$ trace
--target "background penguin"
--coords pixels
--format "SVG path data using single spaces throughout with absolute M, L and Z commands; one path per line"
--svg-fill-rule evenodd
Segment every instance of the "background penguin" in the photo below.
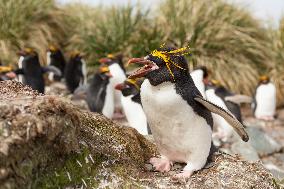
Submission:
M 203 168 L 206 162 L 212 148 L 212 131 L 213 121 L 211 112 L 217 113 L 223 117 L 233 126 L 244 141 L 248 141 L 248 136 L 244 129 L 242 124 L 235 119 L 232 115 L 221 108 L 203 99 L 200 93 L 196 87 L 188 71 L 188 66 L 186 60 L 183 55 L 187 53 L 187 48 L 178 49 L 164 48 L 163 49 L 155 50 L 149 55 L 144 58 L 133 58 L 127 63 L 139 63 L 145 65 L 128 77 L 131 78 L 146 77 L 141 86 L 141 102 L 158 149 L 161 154 L 161 158 L 151 158 L 150 161 L 159 172 L 168 172 L 173 162 L 182 162 L 188 164 L 184 167 L 183 172 L 174 176 L 177 179 L 190 177 L 194 172 Z
M 113 88 L 109 81 L 112 76 L 111 75 L 107 66 L 101 66 L 98 73 L 95 74 L 87 88 L 87 95 L 86 100 L 90 110 L 93 112 L 96 112 L 101 113 L 107 117 L 111 119 L 113 116 L 114 111 L 114 107 Z
M 110 80 L 111 85 L 112 85 L 114 89 L 116 85 L 124 82 L 126 78 L 125 69 L 122 60 L 122 55 L 119 55 L 115 56 L 110 54 L 106 57 L 108 58 L 104 58 L 100 59 L 100 63 L 105 64 L 109 66 L 110 74 L 111 72 L 112 77 Z M 116 90 L 114 92 L 115 114 L 114 117 L 117 118 L 119 118 L 123 116 L 121 101 L 121 92 Z
M 252 105 L 253 111 L 254 109 L 254 114 L 257 119 L 268 120 L 266 121 L 273 120 L 274 120 L 274 117 L 276 109 L 276 89 L 275 85 L 271 82 L 270 83 L 270 78 L 267 76 L 261 76 L 259 79 L 259 83 L 256 89 L 255 95 L 254 97 L 254 101 Z
M 12 75 L 11 73 L 13 73 L 12 71 L 12 67 L 8 66 L 2 66 L 2 64 L 1 64 L 0 65 L 0 81 L 10 80 L 14 78 L 15 78 L 15 74 Z M 1 62 L 0 60 L 0 64 Z
M 87 84 L 87 75 L 86 64 L 82 57 L 84 56 L 80 53 L 81 52 L 75 51 L 71 53 L 71 55 L 70 60 L 66 66 L 64 75 L 66 82 L 67 87 L 72 94 L 78 86 L 81 85 Z
M 29 85 L 32 89 L 36 90 L 41 93 L 44 93 L 45 85 L 44 79 L 43 76 L 44 71 L 40 64 L 39 60 L 38 55 L 32 48 L 25 48 L 25 49 L 19 52 L 20 57 L 19 62 L 19 69 L 14 72 L 18 75 L 19 73 L 22 77 L 22 83 L 26 85 Z
M 193 80 L 195 85 L 200 92 L 204 98 L 206 98 L 205 93 L 205 84 L 209 83 L 208 82 L 208 74 L 209 76 L 208 69 L 204 66 L 200 66 L 193 70 L 190 74 Z
M 206 87 L 206 96 L 207 100 L 232 113 L 239 122 L 242 123 L 242 117 L 240 108 L 239 104 L 229 101 L 226 100 L 226 97 L 233 96 L 235 95 L 227 89 L 223 86 L 222 86 L 220 82 L 216 80 L 211 80 Z M 216 136 L 224 141 L 227 141 L 233 134 L 233 130 L 232 128 L 226 120 L 222 117 L 216 114 L 212 114 L 214 122 L 214 126 L 216 126 L 218 132 L 213 135 Z
M 120 90 L 122 93 L 121 100 L 125 115 L 130 126 L 136 129 L 139 133 L 143 135 L 147 135 L 151 133 L 148 127 L 147 122 L 146 116 L 143 110 L 141 103 L 140 91 L 141 81 L 130 79 L 126 79 L 123 83 L 116 85 L 115 89 Z
M 56 67 L 57 68 L 62 72 L 60 73 L 64 73 L 65 67 L 66 62 L 62 52 L 61 53 L 60 49 L 59 49 L 52 45 L 50 45 L 47 51 L 47 65 L 51 65 Z M 60 81 L 62 78 L 62 76 L 54 76 L 54 73 L 49 73 L 48 77 L 50 81 L 56 80 L 54 81 Z

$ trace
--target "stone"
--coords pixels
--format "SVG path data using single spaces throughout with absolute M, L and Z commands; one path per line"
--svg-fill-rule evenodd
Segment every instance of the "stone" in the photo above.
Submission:
M 248 133 L 250 138 L 249 143 L 252 145 L 259 155 L 260 156 L 265 156 L 274 153 L 279 152 L 281 149 L 281 145 L 271 137 L 260 129 L 261 128 L 249 127 L 246 129 Z
M 249 142 L 244 142 L 240 140 L 238 140 L 238 141 L 232 144 L 231 148 L 231 152 L 234 154 L 238 154 L 243 158 L 248 161 L 253 162 L 254 162 L 260 159 L 257 152 Z

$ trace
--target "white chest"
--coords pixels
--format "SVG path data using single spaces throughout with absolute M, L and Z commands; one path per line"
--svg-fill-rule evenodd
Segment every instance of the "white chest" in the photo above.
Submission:
M 114 104 L 113 89 L 112 85 L 108 84 L 106 90 L 106 94 L 103 108 L 102 113 L 104 115 L 110 119 L 113 117 L 114 108 Z
M 141 105 L 132 101 L 131 98 L 134 96 L 132 95 L 125 97 L 122 94 L 121 99 L 122 105 L 128 122 L 130 126 L 136 129 L 139 133 L 143 135 L 147 135 L 148 133 L 147 124 L 147 120 L 144 112 Z
M 275 86 L 271 83 L 267 83 L 269 84 L 263 84 L 258 87 L 256 91 L 256 97 L 255 95 L 256 103 L 257 103 L 255 113 L 256 117 L 265 116 L 272 116 L 275 114 L 276 104 L 276 90 Z
M 152 86 L 146 78 L 141 87 L 141 98 L 144 111 L 158 148 L 159 148 L 161 154 L 166 156 L 171 160 L 183 162 L 187 162 L 190 155 L 193 151 L 200 150 L 204 150 L 209 152 L 211 144 L 211 137 L 212 131 L 205 119 L 197 115 L 184 99 L 181 96 L 177 94 L 173 83 L 167 82 L 161 84 L 157 86 Z
M 218 129 L 218 130 L 223 132 L 226 136 L 226 137 L 230 137 L 233 133 L 233 129 L 232 128 L 229 124 L 225 119 L 218 115 L 213 113 L 212 115 L 214 123 L 214 127 L 215 125 Z M 228 111 L 228 109 L 224 102 L 220 97 L 215 94 L 215 90 L 213 89 L 208 89 L 210 90 L 206 90 L 206 94 L 207 100 L 208 100 L 213 103 L 224 109 Z
M 125 82 L 126 76 L 124 72 L 120 66 L 116 63 L 115 63 L 109 66 L 109 68 L 110 72 L 112 76 L 110 79 L 110 84 L 112 85 L 113 89 L 117 84 Z M 114 99 L 115 107 L 121 107 L 121 92 L 117 90 L 114 90 Z
M 206 98 L 205 91 L 205 86 L 203 82 L 203 74 L 202 70 L 194 70 L 196 71 L 192 71 L 190 74 L 193 80 L 195 85 L 200 92 L 204 98 Z

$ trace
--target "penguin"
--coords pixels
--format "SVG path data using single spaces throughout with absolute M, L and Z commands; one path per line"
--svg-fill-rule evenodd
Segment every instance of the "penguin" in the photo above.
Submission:
M 191 76 L 193 80 L 195 85 L 200 92 L 204 99 L 205 97 L 206 99 L 205 90 L 205 86 L 208 82 L 209 71 L 208 70 L 205 66 L 201 66 L 199 67 L 198 67 L 191 72 L 190 75 Z
M 140 134 L 145 135 L 151 134 L 147 124 L 147 119 L 142 107 L 140 93 L 140 89 L 141 83 L 139 80 L 131 79 L 126 79 L 124 82 L 115 86 L 115 89 L 120 90 L 122 94 L 121 98 L 121 102 L 128 122 L 130 126 L 136 129 Z
M 18 53 L 20 56 L 18 66 L 19 64 L 19 68 L 14 72 L 18 75 L 20 75 L 20 77 L 19 81 L 26 85 L 30 86 L 33 90 L 36 90 L 40 93 L 44 93 L 45 85 L 43 75 L 45 71 L 41 66 L 39 60 L 38 55 L 33 48 L 25 48 L 25 49 L 21 51 Z
M 63 54 L 60 49 L 52 45 L 51 44 L 48 48 L 47 53 L 47 65 L 51 65 L 56 67 L 57 68 L 62 72 L 60 73 L 64 73 L 66 62 Z M 48 77 L 50 81 L 60 81 L 62 78 L 62 76 L 54 76 L 54 73 L 50 72 L 52 73 L 49 73 Z
M 99 68 L 99 72 L 95 74 L 87 88 L 87 91 L 86 100 L 89 107 L 90 111 L 95 112 L 101 113 L 105 116 L 110 119 L 113 117 L 114 109 L 114 102 L 113 93 L 114 93 L 112 85 L 110 85 L 110 79 L 112 76 L 110 73 L 108 66 L 102 66 Z
M 240 108 L 239 104 L 229 101 L 226 100 L 226 97 L 230 97 L 235 95 L 234 94 L 223 86 L 222 86 L 220 82 L 216 80 L 211 80 L 206 86 L 206 90 L 205 92 L 207 100 L 217 105 L 225 110 L 230 112 L 240 123 L 244 123 L 242 121 L 242 117 Z M 222 139 L 225 143 L 231 137 L 232 137 L 234 131 L 227 121 L 222 117 L 216 114 L 212 114 L 215 128 L 217 128 L 217 133 L 213 133 L 215 134 L 212 136 L 217 136 L 217 137 Z
M 254 102 L 252 103 L 252 107 L 254 112 L 254 116 L 258 119 L 269 121 L 274 120 L 275 113 L 276 109 L 276 89 L 275 85 L 271 82 L 269 77 L 267 76 L 261 76 L 259 79 L 259 83 L 256 89 L 254 97 Z
M 86 63 L 83 58 L 83 56 L 79 51 L 75 51 L 71 53 L 71 56 L 69 61 L 66 65 L 65 71 L 64 74 L 65 80 L 67 87 L 72 94 L 76 89 L 79 86 L 88 84 L 87 83 L 87 76 Z
M 110 83 L 114 89 L 116 85 L 122 83 L 126 80 L 126 75 L 124 66 L 122 60 L 122 55 L 119 55 L 115 56 L 111 54 L 110 54 L 105 58 L 100 59 L 100 63 L 103 64 L 105 64 L 109 66 L 109 69 L 112 76 L 112 78 L 110 78 Z M 114 91 L 114 95 L 115 111 L 114 118 L 119 118 L 123 117 L 123 113 L 121 101 L 121 92 L 117 90 Z
M 150 163 L 155 167 L 156 171 L 165 172 L 169 171 L 173 162 L 179 162 L 186 163 L 186 165 L 181 173 L 175 175 L 173 179 L 181 179 L 188 178 L 196 171 L 202 169 L 205 165 L 209 156 L 213 152 L 212 137 L 212 132 L 213 120 L 211 112 L 216 113 L 226 119 L 235 129 L 244 141 L 248 141 L 249 138 L 241 123 L 225 110 L 204 99 L 201 95 L 189 73 L 188 65 L 184 55 L 189 53 L 187 48 L 176 49 L 163 47 L 153 51 L 144 58 L 133 58 L 128 61 L 128 64 L 143 64 L 144 66 L 133 72 L 128 78 L 132 79 L 146 77 L 141 86 L 141 102 L 156 144 L 161 155 L 160 159 L 155 157 L 150 159 Z
M 16 77 L 15 73 L 14 75 L 12 71 L 12 67 L 8 66 L 2 66 L 2 64 L 1 64 L 0 65 L 0 81 L 10 80 Z M 1 62 L 0 60 L 0 64 Z

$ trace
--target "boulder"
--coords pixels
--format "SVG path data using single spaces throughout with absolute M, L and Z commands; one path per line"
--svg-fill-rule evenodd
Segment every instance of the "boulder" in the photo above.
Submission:
M 197 172 L 185 183 L 174 183 L 170 179 L 175 170 L 168 173 L 158 173 L 146 170 L 151 166 L 146 163 L 150 157 L 158 154 L 155 146 L 132 128 L 121 126 L 114 123 L 101 115 L 82 110 L 72 104 L 67 100 L 61 97 L 41 95 L 17 82 L 9 81 L 0 83 L 0 188 L 102 188 L 229 188 L 275 188 L 272 176 L 260 163 L 250 163 L 237 157 L 219 153 L 214 154 L 210 166 Z M 185 165 L 175 166 L 180 168 Z
M 260 128 L 253 127 L 249 127 L 246 129 L 250 137 L 250 141 L 249 142 L 254 148 L 260 156 L 264 156 L 278 152 L 281 150 L 281 145 L 271 137 L 260 129 Z

